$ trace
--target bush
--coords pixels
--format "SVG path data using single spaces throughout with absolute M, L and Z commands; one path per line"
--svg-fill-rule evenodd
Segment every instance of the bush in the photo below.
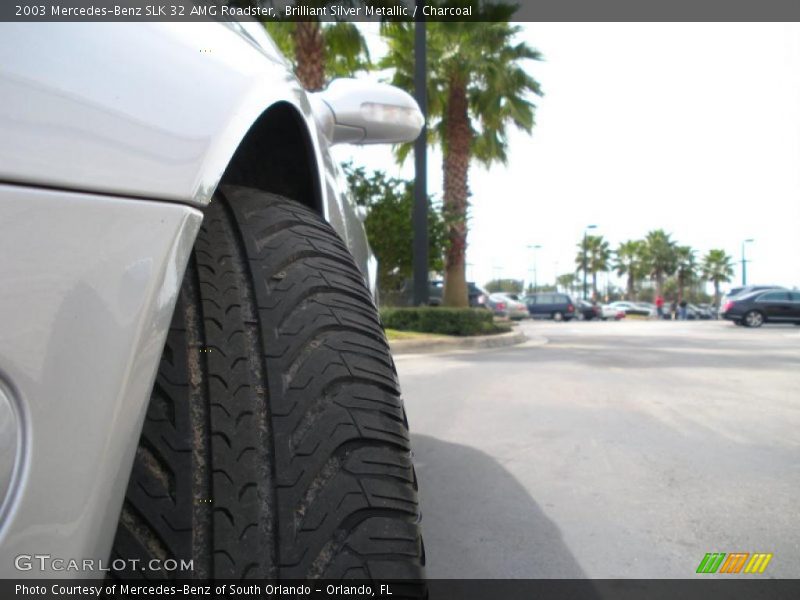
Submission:
M 493 315 L 491 311 L 484 309 L 433 307 L 409 307 L 405 308 L 386 308 L 380 311 L 385 328 L 391 329 L 460 336 L 484 335 L 508 331 L 507 327 L 498 326 L 493 321 Z

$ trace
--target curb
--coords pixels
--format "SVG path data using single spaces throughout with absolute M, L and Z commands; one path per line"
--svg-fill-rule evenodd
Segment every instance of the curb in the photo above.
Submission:
M 426 353 L 443 352 L 455 350 L 470 349 L 495 348 L 511 346 L 523 343 L 529 338 L 521 331 L 511 331 L 506 333 L 494 335 L 467 337 L 444 337 L 416 340 L 396 340 L 389 343 L 392 355 L 418 353 Z

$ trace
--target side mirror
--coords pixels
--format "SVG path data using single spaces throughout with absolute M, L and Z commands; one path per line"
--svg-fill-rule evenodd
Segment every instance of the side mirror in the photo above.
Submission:
M 408 93 L 391 85 L 355 79 L 336 79 L 323 91 L 309 95 L 317 123 L 331 144 L 379 144 L 409 142 L 417 138 L 424 123 L 422 115 L 416 102 Z

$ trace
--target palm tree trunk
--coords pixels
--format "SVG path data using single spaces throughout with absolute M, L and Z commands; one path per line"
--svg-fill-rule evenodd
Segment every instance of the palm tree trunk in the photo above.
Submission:
M 714 280 L 714 303 L 715 307 L 719 307 L 720 302 L 719 281 Z
M 593 270 L 592 271 L 592 299 L 593 301 L 597 299 L 597 272 Z
M 305 89 L 309 91 L 318 91 L 324 88 L 325 82 L 324 64 L 325 60 L 325 47 L 323 33 L 320 23 L 316 21 L 297 21 L 293 33 L 295 50 L 296 68 L 295 72 L 298 79 Z
M 632 301 L 635 294 L 635 289 L 634 278 L 633 273 L 629 272 L 627 283 L 627 295 L 626 299 L 629 301 Z
M 443 300 L 444 306 L 461 307 L 468 307 L 468 299 L 465 268 L 465 260 L 467 233 L 468 172 L 471 138 L 465 82 L 454 78 L 450 82 L 445 120 L 444 166 L 444 192 L 443 209 L 449 245 L 445 257 L 445 266 Z

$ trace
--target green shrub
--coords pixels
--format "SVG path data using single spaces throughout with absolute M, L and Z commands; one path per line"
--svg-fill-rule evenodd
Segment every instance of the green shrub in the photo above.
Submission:
M 508 328 L 498 326 L 493 321 L 493 315 L 491 311 L 484 309 L 432 307 L 405 307 L 403 308 L 386 308 L 380 311 L 385 328 L 391 329 L 460 336 L 484 335 L 505 332 Z

